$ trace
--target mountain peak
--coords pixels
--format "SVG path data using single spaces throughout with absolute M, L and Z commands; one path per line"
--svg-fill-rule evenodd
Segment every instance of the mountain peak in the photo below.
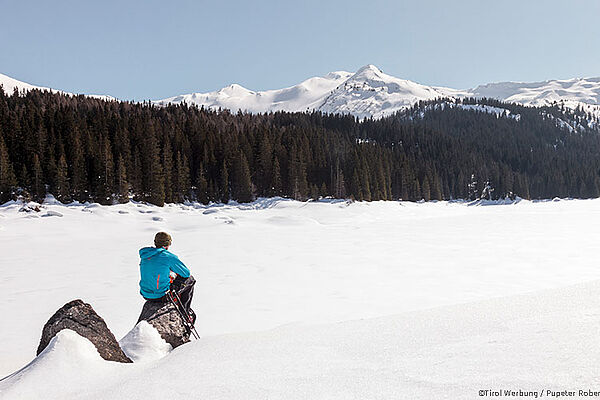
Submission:
M 382 71 L 376 66 L 372 64 L 368 64 L 362 67 L 357 70 L 356 74 L 359 74 L 366 71 L 371 71 L 377 73 L 382 73 Z
M 356 78 L 378 79 L 382 79 L 385 75 L 379 68 L 372 64 L 369 64 L 364 66 L 357 70 L 353 77 Z

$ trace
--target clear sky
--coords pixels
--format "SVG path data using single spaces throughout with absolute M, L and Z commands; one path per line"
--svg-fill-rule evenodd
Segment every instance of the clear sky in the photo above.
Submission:
M 122 99 L 140 100 L 164 98 L 183 93 L 213 91 L 234 82 L 253 90 L 273 89 L 293 85 L 307 78 L 336 70 L 354 71 L 365 64 L 375 64 L 388 74 L 425 84 L 467 88 L 485 83 L 510 80 L 525 81 L 600 76 L 600 0 L 422 0 L 400 1 L 366 0 L 359 1 L 295 0 L 128 1 L 0 0 L 0 73 L 30 83 L 78 93 L 109 94 Z

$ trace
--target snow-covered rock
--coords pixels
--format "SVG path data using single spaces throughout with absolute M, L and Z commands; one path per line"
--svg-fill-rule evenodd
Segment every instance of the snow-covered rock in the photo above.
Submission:
M 74 331 L 91 342 L 96 348 L 101 357 L 106 360 L 127 363 L 132 362 L 123 352 L 111 331 L 108 328 L 105 322 L 94 310 L 89 304 L 77 299 L 66 304 L 58 310 L 48 321 L 44 326 L 41 339 L 37 351 L 37 355 L 41 354 L 55 336 L 62 330 L 67 329 Z
M 153 327 L 158 333 L 161 338 L 173 348 L 175 348 L 190 341 L 190 333 L 186 328 L 176 308 L 170 302 L 160 302 L 146 301 L 143 306 L 142 311 L 138 319 L 137 327 L 144 321 Z
M 118 342 L 127 356 L 135 362 L 146 362 L 158 360 L 168 354 L 174 348 L 163 339 L 157 329 L 145 320 L 142 320 L 126 335 Z

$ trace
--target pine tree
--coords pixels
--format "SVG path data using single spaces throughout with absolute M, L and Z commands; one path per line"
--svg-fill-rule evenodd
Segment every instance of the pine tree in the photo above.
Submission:
M 229 174 L 226 162 L 227 161 L 223 160 L 221 169 L 220 180 L 220 201 L 224 203 L 228 203 L 230 199 L 230 189 Z
M 438 175 L 434 175 L 433 182 L 431 186 L 431 199 L 434 200 L 438 200 L 438 201 L 443 199 L 442 188 Z
M 198 168 L 197 172 L 195 188 L 195 194 L 197 201 L 198 201 L 204 204 L 208 204 L 210 199 L 214 196 L 213 189 L 209 190 L 209 186 L 205 177 L 205 174 L 203 164 L 201 163 Z M 212 187 L 212 182 L 210 186 Z
M 12 164 L 9 158 L 7 148 L 4 141 L 0 135 L 0 202 L 4 203 L 9 200 L 12 196 L 14 188 L 17 183 Z
M 252 185 L 249 167 L 248 163 L 243 151 L 240 150 L 236 164 L 234 177 L 235 175 L 235 190 L 233 195 L 234 199 L 241 203 L 250 202 L 254 200 L 253 195 Z
M 144 198 L 154 205 L 163 206 L 165 202 L 165 191 L 164 174 L 161 162 L 160 151 L 155 135 L 154 125 L 150 122 L 146 127 L 146 138 L 142 143 L 142 163 L 143 177 L 145 178 L 144 193 Z
M 370 181 L 368 172 L 368 168 L 364 168 L 362 172 L 361 187 L 362 196 L 361 196 L 363 200 L 367 201 L 371 201 L 372 200 L 372 196 L 370 186 L 371 188 Z
M 182 156 L 178 151 L 176 159 L 177 185 L 176 193 L 179 202 L 183 202 L 188 196 L 191 185 L 190 180 L 190 171 L 187 158 L 184 154 L 182 158 Z
M 267 134 L 265 134 L 262 139 L 260 146 L 259 155 L 259 177 L 257 185 L 260 192 L 269 192 L 270 190 L 272 180 L 271 176 L 272 172 L 272 162 L 273 156 L 272 147 L 269 138 Z
M 73 133 L 73 141 L 71 145 L 72 151 L 70 157 L 71 160 L 69 173 L 71 177 L 71 190 L 72 196 L 75 200 L 82 201 L 88 200 L 86 193 L 88 185 L 86 179 L 86 172 L 84 162 L 83 148 L 81 143 L 79 130 L 75 127 Z
M 170 203 L 174 202 L 175 200 L 173 193 L 174 193 L 174 189 L 177 185 L 177 181 L 174 177 L 173 170 L 173 158 L 171 148 L 168 137 L 165 135 L 163 139 L 162 161 L 163 180 L 164 184 L 165 202 Z
M 111 145 L 109 139 L 105 138 L 103 146 L 101 165 L 102 163 L 101 179 L 102 181 L 100 186 L 99 199 L 102 204 L 111 204 L 113 199 L 112 198 L 114 191 L 114 165 Z
M 46 192 L 44 185 L 43 178 L 43 173 L 39 159 L 38 153 L 35 153 L 33 157 L 33 182 L 32 193 L 36 201 L 41 202 L 45 198 Z
M 269 194 L 275 196 L 282 196 L 282 188 L 281 171 L 279 161 L 277 157 L 274 157 L 273 162 L 272 173 L 271 186 Z
M 319 190 L 316 184 L 311 184 L 310 187 L 310 198 L 314 200 L 319 200 L 320 195 L 319 194 Z
M 127 176 L 125 164 L 123 157 L 120 155 L 117 161 L 117 200 L 121 203 L 125 203 L 129 201 L 129 184 L 127 180 Z
M 56 180 L 57 184 L 56 191 L 57 200 L 63 203 L 68 203 L 70 200 L 69 192 L 70 193 L 69 187 L 68 176 L 68 169 L 65 156 L 64 154 L 60 154 L 57 170 L 57 175 Z
M 350 192 L 352 196 L 355 200 L 362 201 L 364 200 L 363 193 L 361 186 L 361 184 L 358 172 L 358 168 L 355 168 L 352 177 L 351 186 L 351 190 Z
M 422 198 L 426 201 L 430 201 L 431 199 L 431 188 L 429 182 L 429 180 L 426 176 L 423 180 L 422 187 L 421 185 Z
M 334 169 L 332 173 L 332 178 L 333 194 L 335 198 L 346 198 L 345 181 L 343 171 L 341 167 L 340 159 L 336 158 Z

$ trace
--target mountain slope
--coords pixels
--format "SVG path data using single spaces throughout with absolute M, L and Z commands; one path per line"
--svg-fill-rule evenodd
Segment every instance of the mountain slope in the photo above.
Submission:
M 45 90 L 55 93 L 60 93 L 68 95 L 74 95 L 76 94 L 46 87 L 42 87 L 33 85 L 23 82 L 2 74 L 0 74 L 0 86 L 2 86 L 4 92 L 10 95 L 12 95 L 16 87 L 20 92 L 33 90 L 35 89 L 44 91 Z M 103 100 L 110 101 L 117 99 L 113 97 L 108 95 L 88 94 L 84 96 L 96 98 Z
M 20 91 L 27 91 L 35 89 L 44 90 L 48 90 L 54 92 L 61 92 L 57 90 L 44 87 L 41 87 L 22 82 L 5 75 L 0 74 L 0 86 L 2 86 L 5 93 L 11 95 L 16 87 Z
M 322 77 L 309 78 L 297 85 L 281 89 L 262 91 L 253 91 L 237 84 L 233 84 L 214 92 L 184 94 L 160 100 L 154 100 L 154 104 L 161 105 L 185 103 L 213 109 L 228 109 L 234 112 L 239 110 L 255 113 L 278 111 L 300 112 L 314 110 L 329 113 L 351 114 L 361 118 L 381 118 L 413 105 L 419 101 L 426 101 L 441 97 L 460 98 L 468 97 L 483 98 L 490 98 L 533 106 L 544 106 L 559 102 L 572 109 L 579 107 L 600 117 L 600 78 L 577 78 L 566 80 L 551 80 L 539 82 L 507 82 L 491 83 L 464 90 L 442 87 L 428 86 L 395 77 L 384 73 L 374 65 L 369 64 L 361 68 L 355 73 L 344 71 L 334 71 Z M 16 86 L 20 90 L 43 89 L 69 94 L 69 93 L 28 84 L 0 74 L 0 83 L 10 95 Z M 113 97 L 102 95 L 87 95 L 112 101 Z
M 298 85 L 283 89 L 258 92 L 252 91 L 235 84 L 215 92 L 186 94 L 156 101 L 155 104 L 163 105 L 182 102 L 215 109 L 221 108 L 251 112 L 288 111 L 301 111 L 314 110 L 329 113 L 351 114 L 361 118 L 370 117 L 381 118 L 413 105 L 419 101 L 426 101 L 441 97 L 462 98 L 469 97 L 488 98 L 534 106 L 542 106 L 560 102 L 570 108 L 581 107 L 590 112 L 600 116 L 600 78 L 578 78 L 567 80 L 554 80 L 530 83 L 518 82 L 504 82 L 481 85 L 471 89 L 462 90 L 444 87 L 427 86 L 407 80 L 397 78 L 384 73 L 374 65 L 366 65 L 353 74 L 345 71 L 334 72 L 322 77 L 311 78 Z
M 338 113 L 355 115 L 360 118 L 370 117 L 379 118 L 392 114 L 421 100 L 430 100 L 441 97 L 446 97 L 448 92 L 460 93 L 452 89 L 435 88 L 387 75 L 373 65 L 366 65 L 354 73 L 343 71 L 332 72 L 323 77 L 313 77 L 295 86 L 282 89 L 255 92 L 234 84 L 215 92 L 186 94 L 156 101 L 155 104 L 164 105 L 171 103 L 184 103 L 216 109 L 225 108 L 234 111 L 240 110 L 254 113 L 276 111 L 321 111 L 327 113 Z
M 236 84 L 232 85 L 214 92 L 206 93 L 195 93 L 177 96 L 161 100 L 155 101 L 155 104 L 164 105 L 171 103 L 184 103 L 216 109 L 221 108 L 229 109 L 233 111 L 241 110 L 254 113 L 274 111 L 304 111 L 316 108 L 323 97 L 350 77 L 352 73 L 341 71 L 335 71 L 323 77 L 315 77 L 308 79 L 297 85 L 283 89 L 263 91 L 252 91 Z
M 569 101 L 573 101 L 588 104 L 600 104 L 600 78 L 577 78 L 568 80 L 551 80 L 540 82 L 527 83 L 521 82 L 508 82 L 492 83 L 478 86 L 470 91 L 474 97 L 484 97 L 493 98 L 504 101 L 520 103 L 535 106 L 543 106 L 554 102 Z
M 332 93 L 325 97 L 315 109 L 328 113 L 352 114 L 360 118 L 370 117 L 379 118 L 396 112 L 404 108 L 409 107 L 421 100 L 432 100 L 446 95 L 432 87 L 426 86 L 407 80 L 399 79 L 384 73 L 373 65 L 368 65 L 361 68 L 352 76 L 336 88 Z

